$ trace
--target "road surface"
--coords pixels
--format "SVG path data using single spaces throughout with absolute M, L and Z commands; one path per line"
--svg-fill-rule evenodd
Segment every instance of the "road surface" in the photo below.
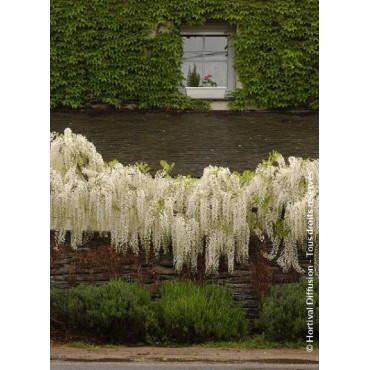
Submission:
M 277 364 L 267 364 L 250 362 L 234 364 L 219 363 L 191 362 L 180 363 L 178 362 L 171 362 L 167 363 L 163 362 L 97 362 L 73 362 L 51 361 L 51 370 L 134 370 L 168 370 L 248 370 L 291 370 L 314 370 L 319 369 L 319 364 L 291 364 L 287 363 Z

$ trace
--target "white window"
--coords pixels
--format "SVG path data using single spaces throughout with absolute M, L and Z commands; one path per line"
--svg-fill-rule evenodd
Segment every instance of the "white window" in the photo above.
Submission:
M 218 86 L 227 86 L 227 92 L 232 92 L 235 88 L 235 75 L 232 64 L 233 62 L 234 51 L 231 45 L 230 34 L 232 31 L 229 26 L 222 25 L 217 27 L 214 25 L 207 25 L 200 28 L 183 28 L 181 33 L 183 40 L 183 61 L 182 70 L 185 80 L 188 74 L 190 68 L 191 70 L 195 64 L 202 79 L 206 74 L 212 75 L 212 81 L 216 82 Z M 186 86 L 186 79 L 184 83 Z

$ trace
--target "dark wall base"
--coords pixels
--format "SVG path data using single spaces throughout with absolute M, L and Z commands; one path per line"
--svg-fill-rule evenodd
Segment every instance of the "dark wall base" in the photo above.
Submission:
M 271 284 L 279 284 L 297 281 L 301 276 L 294 271 L 285 274 L 275 263 L 270 263 L 265 259 L 258 256 L 259 251 L 268 249 L 268 245 L 260 242 L 256 237 L 252 239 L 250 245 L 250 260 L 248 265 L 237 264 L 232 274 L 228 274 L 226 260 L 221 260 L 218 276 L 208 276 L 204 275 L 204 258 L 198 258 L 198 272 L 194 275 L 190 270 L 184 269 L 180 275 L 176 273 L 173 267 L 173 260 L 171 250 L 165 255 L 161 254 L 158 259 L 152 254 L 147 258 L 143 252 L 137 256 L 129 252 L 125 253 L 118 253 L 109 245 L 109 238 L 95 237 L 75 252 L 68 244 L 56 248 L 52 237 L 51 250 L 50 284 L 53 288 L 64 289 L 76 286 L 83 283 L 88 284 L 103 284 L 112 279 L 120 278 L 128 282 L 138 282 L 151 290 L 154 297 L 159 295 L 159 288 L 162 282 L 174 279 L 191 279 L 198 282 L 213 282 L 227 286 L 231 291 L 235 300 L 241 303 L 246 313 L 247 318 L 254 319 L 259 316 L 259 298 L 264 291 L 268 291 Z M 301 266 L 306 266 L 305 262 L 301 257 Z

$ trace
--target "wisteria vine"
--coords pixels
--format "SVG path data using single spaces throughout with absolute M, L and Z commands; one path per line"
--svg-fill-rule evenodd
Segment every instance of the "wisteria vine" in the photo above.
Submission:
M 307 225 L 307 173 L 312 171 L 315 188 L 314 224 L 315 258 L 315 270 L 318 275 L 318 236 L 319 228 L 318 201 L 319 161 L 292 157 L 286 162 L 280 154 L 273 152 L 267 161 L 260 163 L 255 172 L 233 173 L 227 168 L 209 166 L 205 169 L 202 177 L 198 179 L 185 176 L 171 177 L 164 171 L 159 171 L 153 176 L 136 166 L 124 166 L 116 161 L 107 164 L 92 144 L 83 136 L 66 129 L 63 134 L 51 133 L 51 228 L 55 233 L 58 243 L 64 243 L 67 230 L 71 232 L 71 246 L 76 249 L 90 232 L 110 232 L 112 246 L 118 251 L 130 249 L 137 254 L 142 247 L 148 254 L 151 247 L 157 256 L 162 251 L 166 252 L 172 247 L 175 270 L 180 271 L 186 265 L 196 272 L 198 256 L 204 254 L 207 274 L 217 273 L 220 259 L 223 255 L 227 258 L 229 272 L 233 271 L 235 261 L 239 263 L 247 263 L 249 239 L 252 232 L 262 240 L 272 241 L 272 249 L 264 256 L 271 260 L 275 260 L 286 271 L 292 268 L 299 272 L 304 272 L 298 261 L 298 249 L 306 249 Z

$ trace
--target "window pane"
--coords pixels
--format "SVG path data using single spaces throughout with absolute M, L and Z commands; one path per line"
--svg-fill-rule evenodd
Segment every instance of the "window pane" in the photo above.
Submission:
M 184 52 L 189 51 L 202 51 L 203 47 L 203 37 L 201 36 L 183 36 L 184 48 L 183 47 Z
M 184 53 L 182 58 L 184 62 L 195 61 L 202 61 L 203 59 L 203 54 L 200 50 L 200 52 L 186 52 Z
M 205 52 L 205 60 L 208 61 L 227 61 L 227 54 L 226 52 L 218 51 L 209 51 Z
M 227 62 L 211 62 L 209 63 L 205 63 L 205 75 L 209 74 L 212 75 L 211 80 L 217 83 L 217 86 L 220 86 L 227 87 Z
M 202 63 L 200 62 L 195 62 L 197 63 L 191 62 L 183 62 L 182 67 L 182 71 L 184 78 L 185 82 L 186 80 L 190 69 L 193 70 L 195 64 L 197 69 L 197 73 L 199 73 L 199 74 L 202 79 L 203 74 L 202 67 Z M 185 84 L 186 86 L 186 83 Z
M 227 50 L 227 43 L 228 39 L 227 36 L 205 36 L 205 50 L 208 51 L 221 51 L 226 52 Z

